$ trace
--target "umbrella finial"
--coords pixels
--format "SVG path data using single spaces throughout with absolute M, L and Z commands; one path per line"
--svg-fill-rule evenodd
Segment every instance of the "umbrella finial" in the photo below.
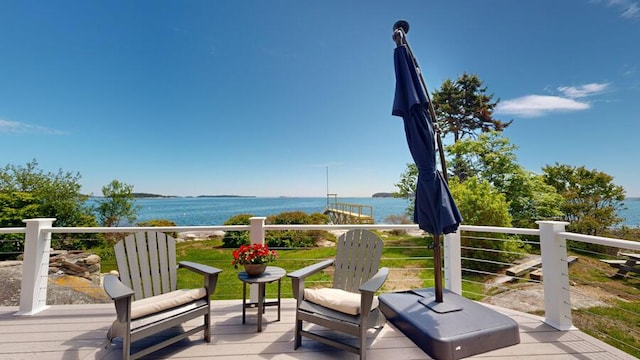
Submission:
M 394 24 L 393 29 L 394 31 L 398 29 L 402 29 L 405 34 L 408 33 L 409 29 L 409 23 L 405 20 L 399 20 Z
M 399 20 L 394 24 L 393 29 L 393 33 L 392 38 L 396 44 L 396 46 L 400 46 L 406 44 L 406 33 L 407 33 L 409 29 L 409 25 L 407 21 L 403 20 Z

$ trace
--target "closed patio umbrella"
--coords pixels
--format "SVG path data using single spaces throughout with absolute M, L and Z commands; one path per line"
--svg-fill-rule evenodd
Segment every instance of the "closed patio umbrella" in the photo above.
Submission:
M 394 51 L 394 59 L 396 79 L 395 95 L 392 114 L 402 117 L 408 146 L 411 154 L 418 169 L 417 187 L 415 197 L 414 222 L 418 224 L 419 228 L 433 235 L 434 241 L 434 265 L 436 302 L 442 302 L 442 263 L 440 251 L 440 235 L 455 232 L 463 220 L 449 190 L 446 179 L 446 168 L 442 146 L 439 135 L 434 129 L 435 114 L 419 67 L 406 40 L 408 25 L 405 21 L 398 21 L 394 26 L 394 33 L 393 38 L 397 46 Z M 442 167 L 442 173 L 437 169 L 436 150 L 440 155 L 440 160 Z

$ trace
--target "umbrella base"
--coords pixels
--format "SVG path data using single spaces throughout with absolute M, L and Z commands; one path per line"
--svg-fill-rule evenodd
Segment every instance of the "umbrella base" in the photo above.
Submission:
M 437 302 L 435 295 L 430 297 L 425 297 L 418 300 L 418 302 L 429 308 L 437 313 L 442 314 L 456 311 L 460 311 L 463 309 L 461 305 L 451 301 L 447 301 Z
M 518 325 L 514 320 L 482 305 L 447 290 L 443 290 L 443 302 L 437 303 L 433 301 L 435 289 L 427 289 L 416 289 L 411 291 L 381 294 L 379 297 L 381 310 L 387 318 L 387 320 L 401 331 L 426 353 L 436 359 L 458 359 L 520 343 Z M 425 306 L 425 302 L 429 304 L 435 303 L 436 311 L 429 306 Z M 460 310 L 438 312 L 450 308 L 455 308 Z

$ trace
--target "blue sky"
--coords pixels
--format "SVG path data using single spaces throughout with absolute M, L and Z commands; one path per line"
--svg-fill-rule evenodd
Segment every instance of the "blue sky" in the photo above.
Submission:
M 407 37 L 431 90 L 465 72 L 477 74 L 500 103 L 495 118 L 514 122 L 504 133 L 517 147 L 518 162 L 537 174 L 544 165 L 558 163 L 605 171 L 632 196 L 640 196 L 640 0 L 444 1 L 162 1 L 0 1 L 0 165 L 23 165 L 35 158 L 42 170 L 80 172 L 84 192 L 99 195 L 102 187 L 115 179 L 134 185 L 134 191 L 174 195 L 226 194 L 266 196 L 326 196 L 328 168 L 329 191 L 342 197 L 363 196 L 392 191 L 410 159 L 401 119 L 391 116 L 394 87 L 392 25 L 403 18 L 412 25 Z

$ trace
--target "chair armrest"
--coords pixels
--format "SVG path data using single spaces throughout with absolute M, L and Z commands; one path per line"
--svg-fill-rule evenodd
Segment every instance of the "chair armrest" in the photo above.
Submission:
M 178 263 L 178 267 L 187 269 L 205 276 L 204 277 L 204 286 L 207 290 L 207 298 L 209 298 L 214 292 L 217 285 L 217 281 L 219 273 L 223 271 L 217 268 L 205 265 L 187 261 L 182 261 Z
M 389 269 L 385 267 L 379 269 L 377 273 L 370 279 L 360 286 L 359 290 L 361 294 L 361 314 L 368 314 L 371 310 L 373 302 L 374 295 L 382 286 L 386 280 L 388 276 Z M 366 317 L 362 317 L 361 321 L 367 321 L 363 319 Z
M 113 300 L 117 300 L 128 297 L 132 297 L 134 295 L 134 291 L 125 285 L 119 280 L 117 276 L 113 275 L 106 275 L 104 279 L 104 289 L 108 296 Z
M 288 274 L 286 275 L 292 279 L 292 286 L 293 294 L 294 298 L 298 300 L 298 306 L 302 299 L 305 286 L 305 278 L 318 272 L 334 264 L 335 259 L 328 259 L 315 264 L 313 264 Z
M 202 264 L 192 262 L 188 261 L 182 261 L 178 263 L 179 268 L 185 268 L 191 271 L 204 275 L 213 275 L 221 272 L 222 270 L 217 268 Z
M 378 291 L 382 286 L 386 280 L 388 276 L 389 270 L 386 266 L 382 268 L 380 268 L 374 276 L 360 286 L 359 291 L 362 292 L 374 293 Z
M 131 306 L 133 299 L 134 291 L 122 283 L 118 277 L 114 275 L 106 275 L 104 279 L 104 289 L 107 294 L 114 302 L 116 313 L 116 318 L 119 325 L 117 326 L 125 326 L 121 324 L 128 324 L 131 320 Z
M 303 279 L 320 271 L 334 264 L 335 259 L 329 259 L 318 263 L 313 264 L 303 268 L 287 274 L 288 277 L 298 279 Z

